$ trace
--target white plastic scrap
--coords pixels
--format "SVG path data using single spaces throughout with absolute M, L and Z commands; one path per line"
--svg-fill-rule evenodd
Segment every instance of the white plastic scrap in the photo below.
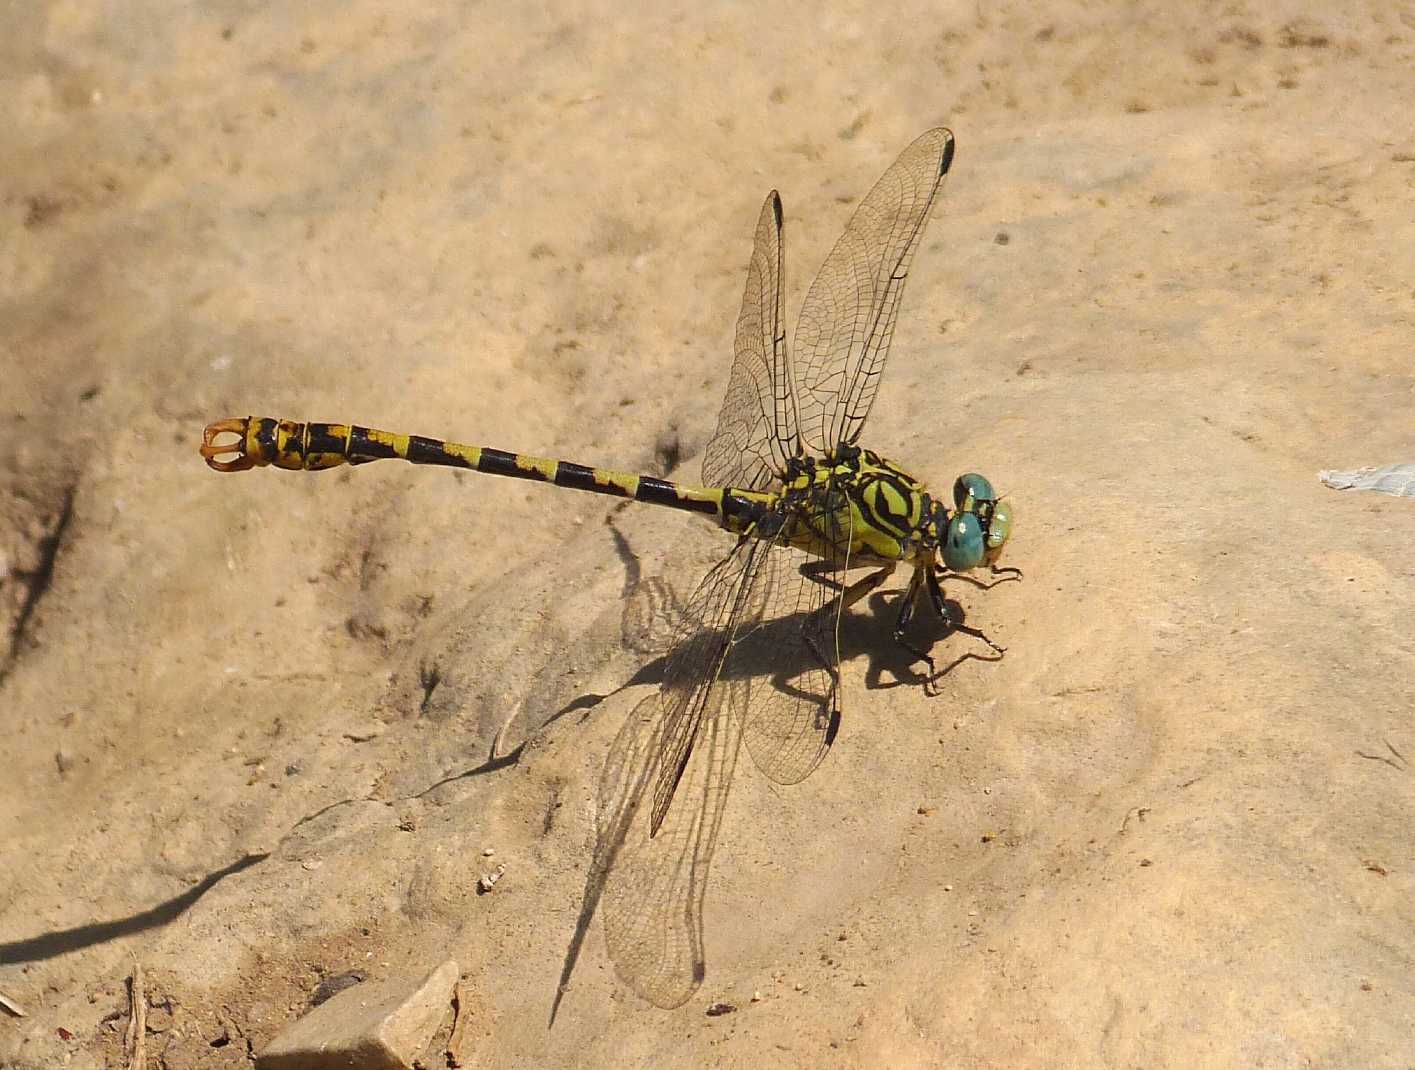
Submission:
M 1409 498 L 1415 498 L 1415 462 L 1377 467 L 1366 467 L 1346 472 L 1325 470 L 1318 473 L 1320 480 L 1329 487 L 1341 490 L 1369 490 Z

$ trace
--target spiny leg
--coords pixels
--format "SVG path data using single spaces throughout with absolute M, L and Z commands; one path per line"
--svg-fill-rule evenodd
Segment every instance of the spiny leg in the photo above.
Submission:
M 1001 657 L 1005 653 L 1005 649 L 997 645 L 980 630 L 967 626 L 960 621 L 956 621 L 947 606 L 939 581 L 938 575 L 931 567 L 920 570 L 926 575 L 929 593 L 935 609 L 944 622 L 952 630 L 969 635 L 983 642 Z
M 802 576 L 829 588 L 840 590 L 840 594 L 819 609 L 821 622 L 838 619 L 851 607 L 879 587 L 892 574 L 895 565 L 888 564 L 846 587 L 829 574 L 829 563 L 825 561 L 826 568 L 819 568 L 817 562 L 807 562 L 799 568 Z M 809 622 L 804 627 L 806 642 L 813 655 L 838 685 L 838 671 L 818 645 Z M 828 735 L 832 740 L 838 725 L 839 715 L 838 698 L 832 688 L 831 705 L 831 725 Z
M 833 576 L 837 566 L 833 562 L 823 558 L 812 558 L 802 563 L 799 568 L 800 575 L 820 585 L 839 592 L 845 591 L 847 586 Z
M 890 563 L 845 587 L 829 574 L 829 562 L 812 561 L 802 564 L 799 571 L 802 576 L 824 586 L 841 592 L 837 597 L 824 605 L 817 611 L 823 619 L 837 618 L 880 586 L 893 572 L 895 565 Z M 808 629 L 807 636 L 812 651 L 825 668 L 830 669 L 830 663 L 817 648 Z
M 892 574 L 895 565 L 891 563 L 853 583 L 843 590 L 840 597 L 842 601 L 841 611 L 847 610 L 876 589 Z
M 840 590 L 841 612 L 846 610 L 878 588 L 893 572 L 895 565 L 890 564 L 843 588 L 820 566 L 821 562 L 812 561 L 802 565 L 800 570 L 803 575 L 820 583 Z M 931 678 L 936 670 L 935 663 L 928 653 L 908 641 L 904 634 L 913 617 L 926 570 L 916 568 L 909 585 L 902 597 L 899 611 L 892 633 L 893 639 L 917 660 L 926 663 Z M 836 607 L 834 600 L 825 607 L 824 612 L 834 612 Z
M 802 576 L 816 583 L 841 593 L 844 603 L 841 609 L 848 609 L 879 587 L 892 573 L 896 566 L 892 563 L 886 565 L 865 577 L 846 586 L 839 581 L 831 574 L 835 568 L 834 564 L 823 559 L 812 559 L 800 565 L 799 571 Z M 834 600 L 823 608 L 834 611 L 835 605 Z
M 909 642 L 905 637 L 905 633 L 914 616 L 918 601 L 919 592 L 925 576 L 930 574 L 926 567 L 916 567 L 908 585 L 901 599 L 900 607 L 892 633 L 893 639 L 906 650 L 912 654 L 915 660 L 923 661 L 928 667 L 927 681 L 931 681 L 936 673 L 936 666 L 930 654 Z

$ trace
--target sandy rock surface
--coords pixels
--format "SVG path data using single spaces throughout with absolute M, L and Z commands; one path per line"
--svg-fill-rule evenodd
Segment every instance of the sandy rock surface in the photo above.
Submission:
M 0 1018 L 0 1064 L 22 1068 L 123 1066 L 124 982 L 137 958 L 147 977 L 150 1066 L 243 1067 L 331 975 L 412 976 L 455 956 L 473 1009 L 468 1046 L 478 1065 L 1407 1067 L 1415 1063 L 1415 506 L 1322 487 L 1316 471 L 1409 461 L 1415 451 L 1415 9 L 1408 4 L 988 4 L 764 8 L 471 5 L 396 14 L 388 5 L 55 3 L 8 4 L 0 22 L 0 769 L 0 988 L 30 1015 Z M 951 595 L 1008 653 L 1002 662 L 962 661 L 929 697 L 889 640 L 893 593 L 858 607 L 843 632 L 845 720 L 829 758 L 800 786 L 777 788 L 741 761 L 705 903 L 707 978 L 692 1000 L 671 1012 L 646 1006 L 616 980 L 596 923 L 548 1028 L 590 865 L 599 768 L 655 663 L 623 642 L 623 595 L 642 576 L 688 591 L 729 540 L 687 516 L 592 497 L 508 480 L 389 463 L 322 473 L 212 474 L 195 453 L 204 423 L 246 413 L 363 423 L 691 480 L 718 415 L 756 210 L 774 185 L 786 203 L 791 310 L 857 200 L 914 135 L 941 123 L 956 131 L 958 156 L 913 271 L 867 443 L 945 489 L 959 471 L 985 471 L 1018 507 L 1009 557 L 1026 581 Z M 932 648 L 944 665 L 977 645 L 954 634 Z

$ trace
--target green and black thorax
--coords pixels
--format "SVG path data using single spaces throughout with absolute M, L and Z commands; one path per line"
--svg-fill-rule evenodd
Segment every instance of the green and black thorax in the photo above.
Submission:
M 766 493 L 725 489 L 720 522 L 726 530 L 760 538 L 778 539 L 811 554 L 862 565 L 895 563 L 930 564 L 940 555 L 948 568 L 961 572 L 994 560 L 1011 530 L 1011 513 L 985 478 L 972 472 L 956 480 L 953 511 L 929 493 L 925 484 L 890 460 L 869 449 L 841 443 L 821 458 L 804 455 L 789 458 L 782 489 Z
M 781 488 L 764 494 L 729 490 L 721 524 L 731 532 L 782 541 L 816 556 L 845 558 L 863 564 L 906 561 L 938 544 L 934 503 L 923 483 L 873 451 L 843 444 L 820 458 L 802 454 L 789 459 Z

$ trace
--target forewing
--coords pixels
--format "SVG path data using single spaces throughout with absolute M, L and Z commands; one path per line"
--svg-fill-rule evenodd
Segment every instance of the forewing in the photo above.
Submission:
M 842 442 L 855 442 L 871 407 L 889 351 L 904 283 L 931 209 L 952 158 L 954 143 L 951 131 L 939 127 L 917 138 L 894 162 L 860 204 L 807 292 L 794 340 L 801 435 L 808 449 L 822 452 Z
M 735 335 L 733 367 L 717 427 L 705 451 L 702 476 L 705 485 L 762 490 L 785 471 L 785 460 L 799 451 L 798 424 L 786 346 L 783 298 L 784 251 L 782 210 L 779 195 L 772 190 L 763 205 L 755 232 L 754 246 Z

